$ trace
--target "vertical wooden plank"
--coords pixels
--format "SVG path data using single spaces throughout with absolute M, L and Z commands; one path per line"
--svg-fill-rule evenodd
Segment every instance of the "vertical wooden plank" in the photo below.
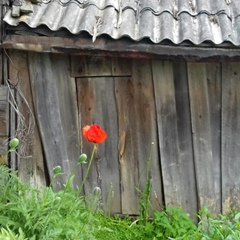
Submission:
M 2 37 L 3 31 L 2 33 L 3 29 L 3 2 L 0 6 L 0 43 L 2 43 Z
M 0 52 L 0 83 L 2 86 L 4 82 L 3 77 L 4 76 L 3 73 L 3 52 L 1 47 Z
M 222 199 L 221 168 L 221 63 L 206 63 L 207 85 L 208 92 L 208 96 L 210 111 L 211 136 L 212 144 L 213 166 L 214 166 L 213 171 L 214 178 L 215 200 L 217 204 L 215 207 L 215 213 L 219 215 L 222 211 Z
M 99 124 L 108 134 L 108 138 L 98 146 L 98 152 L 95 156 L 95 160 L 90 172 L 88 180 L 85 185 L 85 195 L 92 194 L 95 187 L 100 187 L 102 191 L 103 204 L 106 211 L 116 213 L 121 213 L 121 207 L 120 202 L 121 198 L 119 182 L 120 184 L 118 156 L 117 154 L 118 140 L 118 125 L 116 107 L 116 103 L 114 93 L 114 79 L 111 77 L 98 77 L 94 78 L 85 78 L 77 79 L 78 99 L 81 127 L 94 123 Z M 88 156 L 90 156 L 93 146 L 84 139 L 82 141 L 82 151 L 86 152 Z M 108 191 L 111 191 L 110 185 L 112 185 L 112 189 L 114 193 L 113 197 L 107 198 L 112 194 Z M 83 171 L 85 172 L 86 168 L 84 167 Z M 101 69 L 97 70 L 101 72 Z
M 1 86 L 0 95 L 1 93 L 1 100 L 0 119 L 0 123 L 1 121 L 0 128 L 0 133 L 1 131 L 0 138 L 0 152 L 2 153 L 6 152 L 8 147 L 7 144 L 8 137 L 9 131 L 9 117 L 8 119 L 9 110 L 7 100 L 7 88 L 5 88 Z M 0 85 L 4 85 L 4 80 L 7 76 L 6 59 L 4 59 L 3 50 L 4 49 L 0 48 Z M 2 44 L 3 38 L 3 14 L 5 10 L 5 8 L 2 3 L 1 5 L 0 3 L 0 44 Z M 6 165 L 8 163 L 4 161 Z
M 1 49 L 0 52 L 0 83 L 2 86 L 4 82 L 3 77 L 3 54 Z
M 8 71 L 7 58 L 5 52 L 1 47 L 0 50 L 0 84 L 4 86 L 5 82 L 8 78 Z M 7 3 L 6 0 L 3 0 L 0 5 L 0 43 L 1 45 L 3 41 L 3 37 L 5 33 L 5 31 L 3 21 L 3 17 L 6 11 L 6 7 Z M 1 151 L 3 151 L 3 152 L 7 150 L 8 146 L 6 146 L 7 141 L 9 136 L 10 122 L 10 109 L 8 105 L 6 114 L 8 114 L 6 121 L 7 125 L 6 126 L 7 136 L 3 137 L 6 139 L 1 138 L 1 144 L 5 143 L 4 144 L 4 146 L 2 146 Z M 13 153 L 10 154 L 13 155 Z
M 240 160 L 239 162 L 240 154 L 239 140 L 240 132 L 240 63 L 236 62 L 225 62 L 222 65 L 222 200 L 223 204 L 222 208 L 224 213 L 230 212 L 232 208 L 239 209 L 240 207 L 240 177 L 239 173 L 240 165 Z
M 13 64 L 10 63 L 9 68 L 9 77 L 11 82 L 15 87 L 17 108 L 18 112 L 11 112 L 17 115 L 17 122 L 16 137 L 18 137 L 20 141 L 20 145 L 18 151 L 18 172 L 19 176 L 23 182 L 27 182 L 39 187 L 46 185 L 45 173 L 44 166 L 44 159 L 42 145 L 39 134 L 39 131 L 35 121 L 35 119 L 32 98 L 28 69 L 27 54 L 23 52 L 19 51 L 12 51 L 8 54 Z M 14 164 L 12 162 L 11 166 L 12 168 Z
M 181 190 L 182 200 L 182 206 L 189 214 L 190 212 L 192 219 L 196 220 L 195 214 L 198 210 L 197 195 L 194 162 L 193 147 L 192 138 L 191 125 L 191 121 L 189 104 L 189 93 L 187 77 L 187 66 L 186 62 L 182 62 L 174 61 L 172 67 L 173 65 L 175 99 L 177 119 L 177 129 L 179 141 L 178 140 L 179 148 L 179 155 L 178 157 L 181 164 L 181 183 L 182 185 Z
M 219 189 L 216 189 L 215 185 L 219 185 L 219 183 L 215 184 L 215 178 L 214 171 L 215 167 L 220 167 L 214 165 L 213 154 L 212 128 L 211 121 L 211 111 L 210 102 L 209 98 L 211 97 L 208 92 L 208 85 L 207 81 L 208 77 L 205 63 L 188 63 L 188 76 L 190 99 L 191 114 L 192 122 L 193 140 L 195 163 L 196 174 L 199 206 L 200 209 L 207 205 L 212 213 L 219 213 Z
M 0 45 L 2 44 L 3 28 L 3 7 L 1 3 L 0 5 Z M 4 80 L 3 82 L 3 51 L 1 47 L 0 52 L 0 84 L 3 84 Z
M 151 160 L 150 173 L 151 191 L 150 195 L 151 207 L 154 209 L 158 209 L 162 208 L 163 204 L 162 200 L 163 198 L 160 162 L 158 143 L 157 124 L 156 106 L 154 96 L 154 91 L 151 65 L 151 61 L 147 60 L 132 60 L 132 79 L 134 91 L 133 101 L 134 107 L 134 112 L 130 112 L 130 119 L 131 127 L 136 131 L 136 135 L 137 139 L 132 139 L 135 146 L 134 150 L 136 157 L 138 161 L 139 169 L 139 189 L 144 192 L 146 181 L 147 160 L 149 157 L 151 150 Z
M 6 152 L 7 151 L 8 129 L 8 111 L 7 92 L 7 88 L 3 86 L 0 86 L 0 153 L 2 154 Z M 0 163 L 2 164 L 8 164 L 6 161 L 8 159 L 1 159 L 5 161 Z
M 10 138 L 12 138 L 16 136 L 16 129 L 17 121 L 15 108 L 10 103 L 9 106 L 9 132 Z M 12 170 L 15 171 L 17 170 L 18 166 L 18 161 L 17 163 L 18 158 L 15 152 L 11 152 L 13 153 L 10 153 L 10 160 L 9 164 Z M 11 89 L 9 92 L 8 93 L 8 100 L 9 102 L 13 102 L 16 100 L 15 97 L 16 94 L 15 89 Z M 4 80 L 6 84 L 7 82 L 7 80 L 11 78 L 5 76 L 8 74 L 5 75 L 4 73 Z M 11 90 L 12 94 L 10 94 L 10 92 Z M 6 59 L 5 57 L 4 62 Z M 5 74 L 5 71 L 4 72 Z M 10 73 L 9 74 L 10 76 Z
M 7 88 L 3 86 L 0 86 L 0 136 L 3 141 L 6 141 L 8 137 L 7 120 L 8 120 L 7 117 L 8 117 L 7 114 Z
M 186 68 L 185 63 L 174 63 L 167 61 L 153 61 L 152 64 L 157 114 L 158 120 L 159 143 L 161 158 L 163 180 L 165 203 L 168 206 L 176 206 L 180 204 L 187 212 L 191 214 L 197 212 L 196 189 L 196 185 L 195 181 L 191 135 L 188 94 L 187 85 Z
M 65 174 L 58 178 L 53 183 L 54 188 L 57 189 L 61 188 L 68 178 L 73 165 L 75 164 L 78 159 L 79 154 L 78 129 L 76 115 L 76 97 L 74 91 L 74 79 L 70 77 L 69 70 L 69 62 L 67 56 L 54 56 L 52 57 L 48 54 L 29 53 L 29 68 L 34 107 L 43 145 L 49 173 L 51 179 L 53 174 L 52 171 L 55 166 L 60 165 Z M 81 175 L 81 171 L 77 169 L 75 181 L 76 186 L 80 184 Z
M 139 194 L 136 190 L 137 187 L 142 191 L 144 191 L 146 180 L 146 174 L 147 160 L 149 156 L 152 142 L 156 144 L 153 147 L 150 179 L 152 184 L 151 195 L 151 201 L 153 208 L 158 209 L 162 206 L 162 186 L 161 182 L 159 157 L 157 144 L 156 114 L 153 93 L 153 86 L 151 78 L 151 68 L 150 61 L 140 61 L 134 60 L 132 64 L 132 77 L 115 78 L 116 83 L 115 87 L 119 124 L 119 157 L 121 173 L 122 195 L 122 210 L 123 214 L 139 214 Z M 158 195 L 158 202 L 155 196 Z
M 51 62 L 54 66 L 52 69 L 53 75 L 56 82 L 57 88 L 57 94 L 58 102 L 60 107 L 59 111 L 61 119 L 62 129 L 63 127 L 64 140 L 66 148 L 67 156 L 69 160 L 70 168 L 72 170 L 78 160 L 80 153 L 81 153 L 79 135 L 79 128 L 78 111 L 77 96 L 76 83 L 75 78 L 70 78 L 70 65 L 69 58 L 66 56 L 55 54 L 51 54 Z M 76 170 L 75 175 L 74 182 L 75 186 L 80 186 L 82 179 L 82 173 L 80 165 Z
M 137 89 L 134 89 L 133 80 L 129 77 L 115 78 L 115 79 L 115 90 L 117 106 L 119 127 L 119 143 L 118 150 L 120 166 L 121 182 L 121 195 L 122 214 L 139 214 L 138 199 L 139 201 L 138 193 L 136 189 L 138 185 L 139 175 L 138 156 L 136 156 L 137 152 L 138 143 L 136 142 L 139 140 L 136 129 L 138 129 L 135 125 L 134 112 L 134 103 L 136 107 L 134 97 L 134 93 Z

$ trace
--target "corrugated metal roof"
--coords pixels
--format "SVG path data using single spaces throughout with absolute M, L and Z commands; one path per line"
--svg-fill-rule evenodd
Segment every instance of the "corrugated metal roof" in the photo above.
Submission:
M 88 32 L 94 39 L 102 34 L 106 34 L 110 36 L 114 39 L 118 39 L 124 36 L 127 36 L 135 41 L 139 41 L 144 38 L 148 38 L 155 44 L 167 39 L 171 41 L 175 44 L 188 40 L 197 45 L 205 41 L 210 41 L 217 45 L 227 41 L 240 46 L 240 0 L 147 0 L 43 0 L 42 4 L 33 4 L 33 12 L 29 14 L 23 15 L 18 18 L 11 17 L 11 9 L 5 14 L 4 21 L 13 26 L 17 26 L 22 21 L 32 28 L 36 28 L 41 25 L 45 25 L 54 32 L 62 28 L 66 28 L 73 34 L 77 35 L 84 31 Z

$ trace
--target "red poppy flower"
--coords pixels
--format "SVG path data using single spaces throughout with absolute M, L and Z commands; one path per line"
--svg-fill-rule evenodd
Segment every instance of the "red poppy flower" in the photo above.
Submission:
M 107 137 L 107 133 L 98 125 L 96 124 L 92 124 L 94 125 L 86 125 L 82 130 L 83 136 L 90 142 L 98 144 L 102 143 Z

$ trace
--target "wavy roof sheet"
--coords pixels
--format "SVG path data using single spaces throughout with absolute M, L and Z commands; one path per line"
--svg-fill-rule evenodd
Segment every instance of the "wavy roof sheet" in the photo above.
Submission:
M 23 15 L 18 18 L 11 17 L 11 9 L 5 14 L 4 21 L 13 26 L 18 26 L 21 21 L 32 28 L 36 28 L 41 25 L 47 26 L 50 30 L 55 31 L 64 28 L 75 35 L 79 34 L 84 31 L 88 32 L 95 39 L 102 34 L 106 34 L 115 39 L 126 36 L 136 41 L 139 41 L 144 38 L 148 38 L 155 44 L 167 39 L 171 41 L 175 44 L 179 44 L 186 40 L 190 40 L 193 44 L 198 45 L 206 41 L 210 41 L 215 44 L 220 44 L 224 42 L 230 42 L 236 46 L 240 46 L 240 0 L 42 0 L 42 4 L 33 4 L 33 12 L 29 14 Z

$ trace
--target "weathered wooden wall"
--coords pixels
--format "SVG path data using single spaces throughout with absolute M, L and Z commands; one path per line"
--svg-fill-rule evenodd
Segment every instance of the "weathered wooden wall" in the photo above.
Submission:
M 61 165 L 65 174 L 54 186 L 58 188 L 65 181 L 81 152 L 91 153 L 92 145 L 82 138 L 81 129 L 86 124 L 99 123 L 107 132 L 109 137 L 104 143 L 100 144 L 85 189 L 86 194 L 92 193 L 95 187 L 101 187 L 105 210 L 115 213 L 138 214 L 139 189 L 143 191 L 146 180 L 147 161 L 153 144 L 151 171 L 151 199 L 153 208 L 158 209 L 164 206 L 181 205 L 188 213 L 193 213 L 207 205 L 214 213 L 227 212 L 234 206 L 240 208 L 240 176 L 237 171 L 240 167 L 240 143 L 239 139 L 240 129 L 240 62 L 220 63 L 198 63 L 170 61 L 108 58 L 43 54 L 12 51 L 10 57 L 19 70 L 18 85 L 29 104 L 28 108 L 17 92 L 18 102 L 27 122 L 32 118 L 35 120 L 34 130 L 24 142 L 29 145 L 26 150 L 31 157 L 26 159 L 21 155 L 18 163 L 19 173 L 24 179 L 33 177 L 35 183 L 40 185 L 45 183 L 44 160 L 47 167 L 47 172 L 51 179 L 53 166 Z M 75 184 L 79 184 L 87 167 L 77 170 Z M 10 81 L 16 79 L 16 69 L 9 65 Z M 111 190 L 115 194 L 109 198 Z M 33 111 L 30 117 L 29 108 Z
M 3 22 L 2 17 L 5 9 L 3 5 L 4 5 L 5 1 L 3 0 L 1 4 L 0 5 L 0 155 L 4 154 L 7 150 L 8 146 L 9 124 L 8 120 L 9 120 L 8 116 L 9 112 L 8 101 L 8 90 L 4 85 L 4 80 L 6 77 L 7 71 L 6 66 L 6 62 L 4 56 L 4 52 L 2 48 L 2 44 L 3 26 Z M 3 164 L 8 164 L 8 159 L 4 158 L 0 158 L 0 163 Z
M 8 145 L 8 126 L 9 128 L 8 121 L 8 109 L 7 92 L 8 94 L 7 88 L 2 85 L 0 87 L 0 154 L 2 155 L 7 151 Z M 0 156 L 0 163 L 3 164 L 8 164 L 8 162 L 6 158 L 1 158 Z

